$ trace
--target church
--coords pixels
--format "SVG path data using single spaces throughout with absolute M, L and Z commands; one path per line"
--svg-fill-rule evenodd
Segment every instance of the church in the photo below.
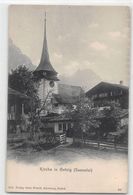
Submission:
M 34 74 L 37 79 L 39 85 L 38 86 L 38 94 L 39 98 L 41 101 L 41 107 L 43 108 L 41 113 L 42 121 L 44 121 L 45 125 L 45 127 L 49 129 L 53 129 L 55 133 L 62 133 L 67 131 L 71 128 L 73 124 L 70 118 L 66 118 L 63 113 L 69 108 L 67 107 L 77 104 L 81 95 L 83 94 L 83 89 L 79 86 L 73 86 L 59 83 L 59 81 L 58 74 L 51 64 L 48 49 L 47 39 L 46 30 L 46 15 L 45 13 L 44 28 L 44 37 L 42 51 L 40 62 L 38 66 L 34 72 Z
M 57 81 L 59 81 L 58 76 L 57 78 L 57 73 L 54 69 L 50 61 L 49 56 L 48 48 L 47 44 L 46 31 L 46 15 L 45 13 L 44 31 L 44 36 L 42 52 L 41 58 L 40 62 L 38 66 L 34 72 L 34 74 L 39 81 L 38 92 L 39 97 L 41 101 L 41 106 L 45 106 L 45 109 L 44 109 L 42 114 L 45 115 L 48 113 L 46 112 L 51 112 L 52 110 L 52 106 L 51 102 L 52 98 L 52 94 L 55 93 L 55 94 L 59 92 L 58 91 Z
M 41 115 L 44 116 L 45 116 L 50 113 L 54 113 L 61 114 L 65 111 L 68 106 L 72 104 L 76 104 L 79 99 L 79 98 L 83 92 L 82 88 L 80 86 L 76 86 L 66 85 L 59 83 L 59 81 L 58 74 L 51 64 L 48 49 L 47 39 L 46 30 L 46 15 L 45 13 L 44 28 L 44 38 L 43 42 L 42 53 L 39 65 L 38 66 L 34 72 L 34 74 L 39 82 L 38 91 L 38 95 L 41 101 L 41 106 L 45 109 L 42 109 Z

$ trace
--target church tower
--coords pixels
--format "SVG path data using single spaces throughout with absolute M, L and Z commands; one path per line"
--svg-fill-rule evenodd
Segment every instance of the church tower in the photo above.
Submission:
M 58 74 L 54 69 L 50 61 L 48 49 L 46 33 L 46 14 L 45 12 L 44 30 L 44 36 L 42 52 L 41 58 L 40 62 L 38 66 L 34 72 L 34 74 L 39 81 L 40 79 L 40 82 L 38 92 L 38 93 L 42 106 L 45 102 L 45 113 L 52 112 L 52 95 L 53 93 L 56 94 L 58 93 L 58 86 L 57 82 L 59 79 L 57 78 L 57 74 Z

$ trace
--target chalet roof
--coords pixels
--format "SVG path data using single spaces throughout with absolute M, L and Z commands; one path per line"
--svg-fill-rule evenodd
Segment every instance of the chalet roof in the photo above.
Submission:
M 92 88 L 87 92 L 86 93 L 87 97 L 88 96 L 98 93 L 102 93 L 115 90 L 122 90 L 128 92 L 128 87 L 120 84 L 116 84 L 105 82 L 101 82 Z
M 30 97 L 16 90 L 9 87 L 8 88 L 8 95 L 13 96 L 14 96 L 24 99 L 30 99 Z
M 69 115 L 69 117 L 64 114 L 59 114 L 51 113 L 51 115 L 49 114 L 43 117 L 42 116 L 42 121 L 45 122 L 60 122 L 67 121 L 71 121 L 72 119 Z
M 46 34 L 46 19 L 45 17 L 44 32 L 44 36 L 43 45 L 41 58 L 40 62 L 38 66 L 34 72 L 34 73 L 42 71 L 40 72 L 49 72 L 53 75 L 56 75 L 57 73 L 52 66 L 51 61 L 50 63 L 48 48 Z
M 58 122 L 65 121 L 71 121 L 73 119 L 70 117 L 68 117 L 63 114 L 60 115 L 55 117 L 54 117 L 49 120 L 51 122 L 57 122 L 60 121 Z

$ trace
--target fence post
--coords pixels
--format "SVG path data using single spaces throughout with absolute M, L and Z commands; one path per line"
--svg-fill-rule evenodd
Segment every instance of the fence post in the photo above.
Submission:
M 100 134 L 98 130 L 98 149 L 100 149 Z
M 65 144 L 66 142 L 66 134 L 65 133 L 60 135 L 59 136 L 60 142 L 61 144 Z
M 114 141 L 114 149 L 117 150 L 117 138 L 115 136 Z

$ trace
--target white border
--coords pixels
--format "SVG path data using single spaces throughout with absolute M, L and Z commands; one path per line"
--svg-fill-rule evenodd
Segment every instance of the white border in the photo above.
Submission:
M 38 4 L 61 5 L 59 4 L 66 5 L 117 5 L 125 6 L 126 5 L 131 7 L 131 11 L 133 8 L 133 0 L 72 0 L 20 0 L 0 0 L 0 195 L 4 195 L 8 193 L 5 192 L 5 176 L 6 154 L 6 141 L 7 111 L 7 58 L 7 48 L 8 48 L 7 44 L 8 30 L 8 5 L 13 4 Z M 133 134 L 132 130 L 133 124 L 133 102 L 132 104 L 133 95 L 133 53 L 131 49 L 131 59 L 130 80 L 130 110 L 129 108 L 130 114 L 130 122 L 129 143 L 129 190 L 128 194 L 133 194 L 133 141 Z M 132 18 L 132 31 L 131 35 L 133 32 L 133 14 L 131 14 Z M 132 38 L 131 45 L 133 45 L 133 40 Z M 14 195 L 17 193 L 12 193 L 12 195 Z
M 8 5 L 9 4 L 49 4 L 49 5 L 53 4 L 56 5 L 54 4 L 61 5 L 59 4 L 68 5 L 124 5 L 122 6 L 126 5 L 130 5 L 132 4 L 132 0 L 0 0 L 0 4 Z

